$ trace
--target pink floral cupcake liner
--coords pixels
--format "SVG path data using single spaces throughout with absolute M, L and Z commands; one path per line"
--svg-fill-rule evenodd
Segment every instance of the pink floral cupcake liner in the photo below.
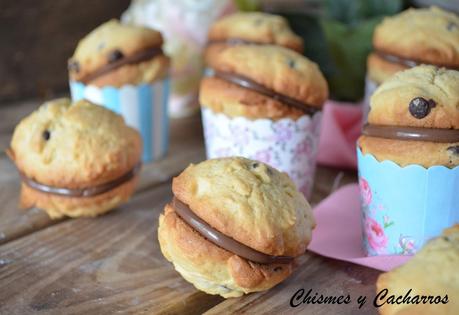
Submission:
M 250 120 L 244 117 L 232 118 L 220 113 L 216 113 L 203 106 L 202 113 L 207 158 L 214 158 L 230 156 L 241 156 L 261 161 L 277 169 L 287 173 L 292 179 L 300 190 L 308 197 L 312 188 L 315 169 L 320 129 L 321 113 L 317 113 L 312 116 L 305 115 L 296 120 L 286 118 L 275 121 L 268 119 L 260 119 Z

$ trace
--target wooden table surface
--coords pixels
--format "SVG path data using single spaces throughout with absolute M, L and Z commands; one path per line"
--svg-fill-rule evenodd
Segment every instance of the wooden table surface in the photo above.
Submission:
M 160 252 L 156 231 L 160 212 L 171 197 L 171 178 L 181 172 L 188 164 L 202 161 L 205 157 L 199 116 L 172 121 L 170 152 L 165 159 L 144 166 L 137 192 L 128 203 L 106 215 L 93 219 L 67 219 L 51 221 L 41 209 L 22 210 L 17 207 L 19 192 L 19 177 L 13 165 L 4 154 L 15 126 L 20 119 L 35 109 L 39 104 L 32 101 L 0 107 L 0 314 L 111 314 L 115 313 L 166 314 L 298 314 L 376 314 L 371 302 L 375 290 L 374 284 L 379 272 L 360 266 L 321 257 L 308 252 L 301 258 L 297 271 L 283 283 L 268 291 L 226 300 L 217 296 L 208 295 L 199 291 L 182 279 Z M 316 182 L 310 202 L 314 206 L 339 186 L 355 181 L 355 173 L 319 167 L 316 174 Z M 347 305 L 328 305 L 304 304 L 294 308 L 289 304 L 294 293 L 301 288 L 326 295 L 350 295 L 353 302 Z M 360 310 L 354 300 L 361 295 L 366 295 L 369 300 Z

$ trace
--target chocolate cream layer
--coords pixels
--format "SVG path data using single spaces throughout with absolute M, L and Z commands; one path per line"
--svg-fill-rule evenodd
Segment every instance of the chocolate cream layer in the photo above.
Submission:
M 77 189 L 63 188 L 46 185 L 38 182 L 32 179 L 25 176 L 24 174 L 20 173 L 23 182 L 28 186 L 36 190 L 41 192 L 63 196 L 72 197 L 92 197 L 109 191 L 120 186 L 134 178 L 139 172 L 141 168 L 141 163 L 139 163 L 131 170 L 120 177 L 109 182 L 99 185 L 91 187 Z
M 207 45 L 218 44 L 226 44 L 231 46 L 236 45 L 268 45 L 271 43 L 264 43 L 248 40 L 237 38 L 228 38 L 230 39 L 216 40 L 212 40 L 208 41 Z
M 89 82 L 118 68 L 128 64 L 134 64 L 146 61 L 163 54 L 161 47 L 153 47 L 138 52 L 129 56 L 126 56 L 120 59 L 107 64 L 78 80 L 86 84 Z
M 367 124 L 363 126 L 362 134 L 368 136 L 392 139 L 404 140 L 421 141 L 448 143 L 452 143 L 459 142 L 459 130 L 457 129 L 424 128 L 416 127 L 392 126 L 373 125 Z
M 289 106 L 291 106 L 299 109 L 311 116 L 320 110 L 312 105 L 301 102 L 290 97 L 286 95 L 279 93 L 260 84 L 246 77 L 236 74 L 213 70 L 213 76 L 237 85 L 241 87 L 249 89 L 276 100 Z
M 172 201 L 172 206 L 179 217 L 209 241 L 218 246 L 245 259 L 261 264 L 290 263 L 293 261 L 294 257 L 288 256 L 274 256 L 262 253 L 251 248 L 227 236 L 213 228 L 207 223 L 197 216 L 189 207 L 189 206 L 174 197 Z
M 459 67 L 456 67 L 449 65 L 438 63 L 432 64 L 434 63 L 425 62 L 418 60 L 410 59 L 391 54 L 386 53 L 379 50 L 375 50 L 376 56 L 377 55 L 383 59 L 392 63 L 396 63 L 410 68 L 418 66 L 422 64 L 430 64 L 439 67 L 443 67 L 454 70 L 459 70 Z

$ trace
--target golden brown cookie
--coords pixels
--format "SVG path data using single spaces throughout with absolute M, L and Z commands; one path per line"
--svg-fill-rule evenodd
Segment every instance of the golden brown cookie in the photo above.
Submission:
M 237 85 L 218 78 L 206 77 L 201 80 L 200 91 L 200 102 L 202 106 L 210 108 L 215 113 L 223 113 L 230 117 L 235 117 L 242 116 L 250 119 L 269 118 L 267 119 L 278 120 L 284 118 L 290 118 L 295 120 L 304 115 L 304 112 L 294 107 L 288 106 L 270 97 L 265 96 L 249 89 L 241 87 Z
M 57 99 L 44 104 L 37 110 L 21 121 L 15 129 L 11 143 L 10 156 L 23 176 L 23 183 L 21 193 L 21 204 L 25 207 L 37 206 L 47 211 L 51 217 L 56 218 L 64 216 L 94 216 L 109 210 L 126 201 L 133 192 L 137 176 L 142 144 L 140 136 L 137 131 L 125 125 L 122 117 L 104 108 L 82 100 L 73 104 L 67 99 Z M 62 189 L 63 193 L 45 193 L 49 187 Z
M 435 165 L 444 165 L 448 167 L 459 165 L 459 142 L 458 138 L 459 126 L 459 71 L 449 70 L 432 66 L 421 66 L 400 72 L 382 84 L 375 92 L 371 98 L 368 120 L 370 126 L 389 126 L 391 130 L 408 129 L 405 133 L 412 131 L 418 134 L 418 138 L 407 138 L 378 136 L 365 133 L 359 140 L 359 145 L 363 153 L 373 154 L 379 160 L 391 160 L 402 166 L 413 164 L 418 164 L 428 167 Z M 436 133 L 425 141 L 417 141 L 421 136 Z
M 430 64 L 459 70 L 459 17 L 453 13 L 442 10 L 436 7 L 417 9 L 409 9 L 397 15 L 386 18 L 376 27 L 373 38 L 374 51 L 367 58 L 367 76 L 378 85 L 399 71 L 405 70 L 421 64 Z
M 205 51 L 205 56 L 206 64 L 210 64 L 217 54 L 222 50 L 235 45 L 277 45 L 291 49 L 301 53 L 303 52 L 303 39 L 292 32 L 286 19 L 281 16 L 259 12 L 238 12 L 233 14 L 225 16 L 213 24 L 209 30 L 208 39 L 208 44 Z
M 459 17 L 453 13 L 445 11 L 436 7 L 431 8 L 409 9 L 397 15 L 390 17 L 386 17 L 381 24 L 376 27 L 373 38 L 374 47 L 376 51 L 423 63 L 425 63 L 453 68 L 459 68 Z
M 316 64 L 305 57 L 291 50 L 276 46 L 256 46 L 242 45 L 230 47 L 216 54 L 210 65 L 217 75 L 211 77 L 203 81 L 200 92 L 200 102 L 203 106 L 211 108 L 216 112 L 222 112 L 230 116 L 240 113 L 250 118 L 268 118 L 277 119 L 284 115 L 288 117 L 297 117 L 299 113 L 298 109 L 304 108 L 304 105 L 296 106 L 291 106 L 283 100 L 277 97 L 279 94 L 316 110 L 320 110 L 328 95 L 328 84 Z M 219 76 L 219 72 L 226 75 L 241 77 L 275 93 L 276 97 L 268 96 L 269 100 L 262 96 L 267 96 L 252 87 L 230 84 L 225 84 L 215 79 L 221 79 L 233 83 Z M 281 109 L 281 105 L 294 107 Z M 219 94 L 223 95 L 220 100 L 215 96 Z M 227 102 L 235 105 L 226 105 Z M 264 107 L 263 103 L 269 105 Z
M 161 34 L 154 30 L 142 27 L 122 24 L 117 20 L 113 19 L 101 25 L 90 33 L 79 42 L 73 56 L 69 60 L 69 75 L 71 80 L 79 81 L 100 87 L 107 86 L 119 87 L 126 84 L 133 84 L 148 83 L 164 77 L 167 73 L 169 65 L 169 59 L 163 53 L 161 49 L 163 41 Z
M 380 275 L 377 281 L 377 293 L 381 292 L 377 298 L 378 305 L 384 304 L 379 310 L 381 314 L 385 315 L 400 314 L 432 314 L 451 315 L 459 313 L 459 274 L 457 271 L 459 264 L 459 224 L 444 231 L 443 235 L 427 243 L 409 262 L 402 266 L 387 273 Z M 423 296 L 433 296 L 432 300 L 440 300 L 445 301 L 445 295 L 447 295 L 447 304 L 441 303 L 414 304 L 410 303 L 392 304 L 386 303 L 391 295 L 404 297 L 410 290 L 411 301 L 418 295 L 418 301 Z M 383 296 L 386 288 L 388 291 L 384 298 Z
M 258 44 L 266 44 L 283 46 L 301 53 L 303 49 L 303 40 L 297 35 L 292 32 L 286 19 L 281 16 L 259 12 L 240 12 L 225 16 L 214 23 L 211 27 L 208 36 L 210 43 L 217 42 L 222 42 L 230 40 L 240 40 L 247 42 Z
M 379 85 L 386 80 L 396 73 L 410 68 L 405 65 L 398 63 L 391 62 L 383 58 L 377 54 L 373 53 L 370 53 L 367 59 L 367 77 L 378 85 Z
M 224 158 L 205 161 L 196 165 L 191 165 L 174 180 L 172 188 L 175 198 L 189 207 L 190 211 L 214 230 L 264 255 L 278 256 L 291 256 L 288 262 L 280 263 L 275 260 L 267 263 L 254 262 L 208 240 L 185 220 L 174 202 L 166 206 L 165 212 L 160 218 L 158 234 L 162 252 L 184 278 L 195 285 L 199 289 L 211 294 L 219 294 L 225 297 L 239 296 L 245 293 L 268 289 L 283 280 L 292 272 L 295 262 L 294 258 L 304 253 L 311 238 L 311 233 L 315 224 L 309 204 L 285 173 L 281 173 L 265 164 L 243 158 Z

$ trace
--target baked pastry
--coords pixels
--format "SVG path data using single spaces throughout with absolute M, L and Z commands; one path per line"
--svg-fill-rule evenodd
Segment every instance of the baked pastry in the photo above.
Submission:
M 8 153 L 18 169 L 22 177 L 20 205 L 25 208 L 34 206 L 44 209 L 51 218 L 89 216 L 95 216 L 108 211 L 127 201 L 134 191 L 140 168 L 141 138 L 137 131 L 125 125 L 123 119 L 118 115 L 100 106 L 94 105 L 86 101 L 80 101 L 73 104 L 67 99 L 57 99 L 46 103 L 34 112 L 25 118 L 16 126 Z
M 443 229 L 456 223 L 458 218 L 454 215 L 459 198 L 458 194 L 459 172 L 459 71 L 449 70 L 428 65 L 424 65 L 399 72 L 381 84 L 371 98 L 368 124 L 364 125 L 362 134 L 358 140 L 358 165 L 364 233 L 363 243 L 368 255 L 413 254 L 428 240 L 439 235 Z
M 414 314 L 418 315 L 429 314 L 453 315 L 459 313 L 459 274 L 457 270 L 459 263 L 459 224 L 444 231 L 443 235 L 430 241 L 407 263 L 387 273 L 381 274 L 377 281 L 377 292 L 376 303 L 382 306 L 378 309 L 382 315 L 391 315 Z M 405 302 L 398 304 L 386 303 L 392 294 L 396 298 L 400 296 L 399 302 L 406 296 Z M 427 303 L 422 302 L 423 296 L 427 297 Z M 386 289 L 389 291 L 383 296 Z M 419 300 L 419 304 L 414 303 Z
M 163 158 L 167 154 L 169 139 L 169 121 L 168 112 L 170 89 L 170 82 L 168 78 L 169 58 L 163 54 L 162 48 L 163 40 L 160 33 L 148 28 L 123 24 L 116 20 L 110 20 L 94 30 L 80 41 L 73 55 L 68 62 L 71 95 L 74 102 L 85 99 L 95 104 L 103 106 L 123 116 L 127 124 L 135 128 L 140 132 L 144 145 L 141 159 L 145 162 L 149 162 Z
M 239 45 L 230 47 L 215 53 L 209 65 L 212 69 L 211 73 L 201 81 L 199 96 L 203 119 L 207 158 L 215 158 L 229 156 L 240 156 L 261 161 L 288 174 L 300 190 L 308 196 L 312 188 L 320 129 L 321 109 L 328 95 L 328 85 L 316 64 L 293 50 L 273 45 Z
M 369 124 L 363 127 L 363 135 L 359 138 L 358 143 L 363 154 L 369 153 L 375 156 L 379 161 L 390 160 L 401 166 L 412 164 L 418 164 L 427 168 L 434 165 L 443 165 L 450 168 L 459 165 L 459 71 L 450 70 L 425 65 L 397 73 L 378 88 L 371 98 L 371 107 L 368 118 Z
M 276 45 L 288 48 L 301 53 L 303 52 L 303 39 L 294 33 L 291 29 L 286 19 L 282 16 L 258 12 L 239 12 L 225 16 L 215 22 L 211 27 L 208 34 L 208 44 L 205 53 L 206 63 L 210 63 L 214 55 L 223 49 L 236 45 Z
M 209 65 L 213 70 L 213 75 L 202 79 L 200 90 L 200 102 L 202 107 L 206 107 L 231 117 L 244 116 L 250 119 L 262 118 L 277 119 L 288 117 L 297 118 L 305 114 L 312 114 L 321 109 L 324 102 L 328 96 L 328 89 L 327 82 L 316 64 L 300 54 L 285 48 L 271 45 L 261 46 L 249 46 L 245 45 L 230 47 L 215 54 Z
M 374 52 L 369 55 L 367 65 L 368 77 L 378 85 L 397 72 L 422 64 L 429 64 L 459 70 L 459 16 L 436 7 L 409 9 L 391 17 L 387 17 L 376 27 L 373 37 Z
M 184 278 L 198 289 L 210 294 L 218 294 L 224 297 L 236 297 L 251 292 L 266 290 L 281 282 L 292 273 L 295 265 L 295 258 L 303 254 L 311 238 L 311 234 L 315 224 L 311 209 L 303 195 L 299 193 L 288 176 L 262 163 L 239 157 L 208 160 L 188 167 L 177 177 L 173 179 L 172 188 L 174 196 L 172 202 L 166 205 L 164 212 L 159 219 L 158 237 L 162 252 Z
M 69 75 L 71 80 L 98 87 L 109 86 L 120 87 L 127 84 L 149 83 L 163 78 L 167 75 L 169 64 L 169 58 L 163 54 L 161 47 L 163 43 L 162 35 L 154 30 L 143 27 L 121 24 L 117 19 L 112 19 L 96 28 L 79 42 L 73 55 L 68 62 Z

